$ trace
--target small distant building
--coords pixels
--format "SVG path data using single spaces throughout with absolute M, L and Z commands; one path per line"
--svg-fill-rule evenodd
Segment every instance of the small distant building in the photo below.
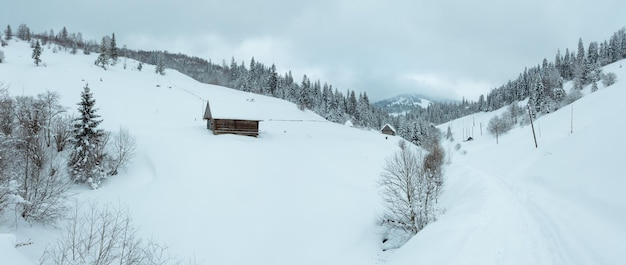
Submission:
M 221 114 L 222 112 L 218 115 L 213 115 L 208 100 L 207 103 L 203 118 L 205 120 L 207 120 L 207 129 L 212 130 L 214 135 L 225 134 L 233 134 L 257 137 L 259 133 L 259 125 L 260 119 L 248 118 L 243 115 L 235 115 L 237 114 L 225 115 Z
M 396 130 L 389 124 L 385 124 L 381 129 L 381 131 L 383 134 L 395 136 L 396 134 Z

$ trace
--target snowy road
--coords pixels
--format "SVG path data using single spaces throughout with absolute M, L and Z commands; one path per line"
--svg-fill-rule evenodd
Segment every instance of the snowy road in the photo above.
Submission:
M 523 189 L 518 185 L 512 185 L 498 175 L 485 172 L 473 166 L 464 166 L 467 177 L 475 178 L 485 186 L 485 204 L 482 210 L 478 215 L 485 219 L 484 225 L 469 233 L 478 237 L 470 240 L 487 241 L 492 242 L 495 253 L 490 253 L 485 257 L 490 257 L 489 264 L 509 264 L 513 261 L 517 264 L 575 264 L 567 247 L 562 245 L 563 240 L 555 226 L 556 221 L 552 220 L 545 212 L 532 196 L 533 192 Z M 467 245 L 471 246 L 480 243 L 469 241 Z

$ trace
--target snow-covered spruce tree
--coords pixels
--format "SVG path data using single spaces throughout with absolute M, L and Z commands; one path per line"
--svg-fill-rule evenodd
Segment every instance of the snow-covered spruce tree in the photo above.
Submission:
M 157 57 L 155 67 L 155 73 L 162 75 L 165 75 L 165 68 L 163 58 L 163 56 L 159 54 Z
M 11 28 L 10 25 L 7 25 L 7 29 L 6 27 L 4 34 L 5 32 L 4 36 L 5 40 L 11 40 L 13 36 L 13 33 Z
M 4 51 L 0 50 L 0 63 L 3 63 L 5 58 Z
M 102 121 L 96 113 L 95 100 L 88 86 L 86 84 L 81 94 L 81 100 L 78 104 L 79 117 L 74 120 L 73 129 L 73 137 L 70 141 L 72 147 L 70 157 L 68 163 L 68 168 L 73 181 L 79 183 L 86 183 L 94 189 L 98 188 L 102 181 L 106 176 L 103 162 L 104 158 L 103 147 L 106 143 L 106 133 L 97 127 Z
M 101 43 L 99 52 L 101 53 L 99 55 L 95 62 L 95 65 L 97 65 L 101 67 L 106 70 L 106 65 L 110 64 L 109 63 L 109 52 L 107 48 L 106 39 L 107 38 L 103 37 Z
M 111 64 L 114 65 L 116 64 L 118 59 L 119 53 L 116 43 L 116 41 L 115 34 L 113 33 L 110 41 L 109 56 L 111 60 Z
M 36 40 L 34 48 L 33 47 L 32 59 L 34 59 L 34 63 L 38 66 L 39 65 L 41 61 L 40 57 L 42 52 L 42 48 L 40 43 L 39 40 Z

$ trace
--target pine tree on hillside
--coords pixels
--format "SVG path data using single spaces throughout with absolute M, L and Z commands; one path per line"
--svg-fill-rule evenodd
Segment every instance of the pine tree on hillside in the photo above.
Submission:
M 34 59 L 34 63 L 38 66 L 41 61 L 40 57 L 42 52 L 42 48 L 40 44 L 39 40 L 36 40 L 34 48 L 33 47 L 32 59 Z
M 531 90 L 531 94 L 529 100 L 529 104 L 533 110 L 534 115 L 535 114 L 543 112 L 545 110 L 546 100 L 544 93 L 545 89 L 545 88 L 542 82 L 541 83 L 541 78 L 538 77 L 533 84 Z
M 115 35 L 113 32 L 112 37 L 110 43 L 110 45 L 109 54 L 112 61 L 111 62 L 112 66 L 113 64 L 114 66 L 117 61 L 119 54 L 118 48 L 117 48 Z
M 67 48 L 67 46 L 69 43 L 69 34 L 66 28 L 67 27 L 63 27 L 59 33 L 58 40 L 61 44 Z
M 596 92 L 598 89 L 597 81 L 594 80 L 592 83 L 591 92 Z
M 155 73 L 162 75 L 165 75 L 165 68 L 163 60 L 162 55 L 158 55 L 158 56 L 156 59 L 155 69 Z
M 12 30 L 10 26 L 11 25 L 7 25 L 7 27 L 5 31 L 5 37 L 4 35 L 5 40 L 11 40 L 13 36 Z
M 73 127 L 73 138 L 71 139 L 72 149 L 68 163 L 68 168 L 73 181 L 79 183 L 86 183 L 96 190 L 101 182 L 106 176 L 103 164 L 104 157 L 103 148 L 106 139 L 104 130 L 97 128 L 102 121 L 96 113 L 95 100 L 88 86 L 86 84 L 81 94 L 81 101 L 77 104 L 80 117 L 74 120 Z
M 583 85 L 588 83 L 588 75 L 590 67 L 589 67 L 587 58 L 585 55 L 585 51 L 582 39 L 579 39 L 578 46 L 578 51 L 576 55 L 576 67 L 574 71 L 574 78 L 576 79 Z
M 553 93 L 553 97 L 555 102 L 560 103 L 566 98 L 566 93 L 563 86 L 564 81 L 562 77 L 558 80 L 557 87 L 554 88 Z
M 103 36 L 101 43 L 99 53 L 100 51 L 100 53 L 96 61 L 95 60 L 95 64 L 100 66 L 101 67 L 106 70 L 106 65 L 110 64 L 109 63 L 109 52 L 107 48 L 106 41 L 106 40 Z
M 268 84 L 269 92 L 271 95 L 275 95 L 278 85 L 278 75 L 276 71 L 276 67 L 273 63 L 270 69 L 270 75 L 268 79 Z

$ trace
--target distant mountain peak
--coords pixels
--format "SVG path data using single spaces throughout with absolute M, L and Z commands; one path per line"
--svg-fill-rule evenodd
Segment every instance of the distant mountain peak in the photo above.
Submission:
M 400 114 L 405 113 L 417 107 L 426 108 L 433 102 L 455 102 L 455 100 L 432 97 L 419 94 L 402 94 L 397 96 L 375 102 L 373 105 L 391 114 Z

